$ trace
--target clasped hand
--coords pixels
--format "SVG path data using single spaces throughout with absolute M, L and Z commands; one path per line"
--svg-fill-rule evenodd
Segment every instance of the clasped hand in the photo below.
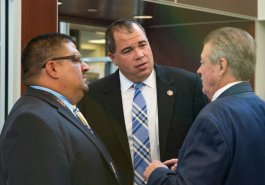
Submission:
M 156 169 L 160 167 L 169 168 L 174 171 L 176 170 L 178 159 L 172 159 L 170 160 L 165 161 L 162 163 L 161 161 L 157 160 L 152 161 L 145 170 L 144 173 L 145 182 L 146 181 L 148 181 L 148 179 L 152 172 Z

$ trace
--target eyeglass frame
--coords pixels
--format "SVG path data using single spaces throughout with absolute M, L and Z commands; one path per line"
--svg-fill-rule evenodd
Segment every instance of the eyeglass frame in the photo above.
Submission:
M 71 60 L 71 62 L 76 63 L 82 63 L 83 61 L 81 56 L 79 55 L 73 54 L 75 55 L 62 56 L 56 57 L 52 57 L 46 60 L 44 64 L 43 63 L 42 68 L 46 68 L 46 65 L 48 62 L 49 61 L 66 60 Z

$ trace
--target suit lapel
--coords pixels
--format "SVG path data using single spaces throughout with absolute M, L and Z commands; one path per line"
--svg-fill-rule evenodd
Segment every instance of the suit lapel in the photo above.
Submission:
M 120 83 L 118 69 L 112 76 L 110 80 L 111 83 L 107 83 L 112 85 L 106 86 L 103 93 L 105 97 L 104 106 L 105 108 L 116 136 L 117 136 L 123 151 L 124 152 L 129 163 L 131 163 L 131 158 L 128 141 L 127 133 L 125 125 L 123 110 L 122 103 L 122 99 L 120 89 Z
M 177 90 L 173 81 L 169 78 L 167 78 L 167 76 L 164 70 L 157 65 L 155 65 L 156 74 L 157 88 L 157 94 L 158 110 L 159 130 L 159 136 L 160 148 L 161 156 L 165 155 L 161 152 L 165 150 L 166 144 L 172 116 L 174 104 L 176 96 Z
M 71 123 L 87 136 L 90 141 L 92 142 L 102 155 L 105 160 L 108 164 L 110 168 L 114 173 L 118 181 L 118 179 L 117 174 L 115 169 L 111 158 L 109 154 L 106 150 L 105 148 L 99 140 L 96 135 L 95 135 L 76 117 L 73 114 L 64 104 L 64 103 L 59 100 L 54 96 L 51 94 L 47 92 L 35 89 L 30 88 L 26 91 L 25 95 L 29 95 L 36 96 L 43 100 L 47 102 L 57 109 L 58 113 L 62 116 L 69 120 L 70 124 Z
M 159 66 L 155 65 L 157 85 L 157 93 L 158 109 L 159 129 L 159 133 L 160 151 L 165 151 L 167 139 L 168 132 L 169 132 L 173 109 L 177 91 L 175 87 L 174 81 L 171 80 L 171 78 L 167 78 L 166 72 Z M 103 93 L 105 97 L 104 105 L 109 118 L 111 122 L 116 135 L 119 139 L 120 143 L 129 163 L 131 163 L 131 157 L 129 152 L 129 148 L 127 135 L 124 118 L 120 88 L 119 74 L 117 70 L 113 75 L 108 84 L 112 84 L 110 86 L 106 86 Z M 161 153 L 162 156 L 165 155 Z
M 26 95 L 36 96 L 44 101 L 48 102 L 50 105 L 56 109 L 60 115 L 68 120 L 79 129 L 87 135 L 89 133 L 86 128 L 87 127 L 84 127 L 80 120 L 76 117 L 74 115 L 64 104 L 63 102 L 51 94 L 45 91 L 40 90 L 36 89 L 29 88 L 26 93 Z
M 115 175 L 119 182 L 117 172 L 112 161 L 112 159 L 108 152 L 100 141 L 97 135 L 87 128 L 81 121 L 71 113 L 67 108 L 65 109 L 62 107 L 58 107 L 58 112 L 62 114 L 61 115 L 65 117 L 73 124 L 85 134 L 91 142 L 92 142 L 102 155 L 108 165 Z M 70 114 L 68 113 L 70 112 Z

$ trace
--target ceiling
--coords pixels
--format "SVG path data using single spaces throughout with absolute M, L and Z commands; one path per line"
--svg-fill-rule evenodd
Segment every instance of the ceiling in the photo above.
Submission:
M 132 17 L 132 15 L 137 14 L 139 4 L 140 0 L 59 0 L 63 4 L 58 7 L 59 17 L 60 20 L 66 20 L 71 22 L 75 22 L 87 24 L 94 24 L 107 25 L 114 20 L 120 17 Z M 94 9 L 97 11 L 88 11 L 88 9 Z
M 146 28 L 166 27 L 175 26 L 199 24 L 224 22 L 231 21 L 245 21 L 244 19 L 236 17 L 228 16 L 180 7 L 172 6 L 172 3 L 155 3 L 151 0 L 59 0 L 62 4 L 58 6 L 59 20 L 71 23 L 70 25 L 70 29 L 79 30 L 79 32 L 83 33 L 79 39 L 81 44 L 87 44 L 87 41 L 98 39 L 99 40 L 104 40 L 104 34 L 98 34 L 98 32 L 104 32 L 108 25 L 115 20 L 124 17 L 131 18 L 136 15 L 148 15 L 154 17 L 151 19 L 138 20 Z M 167 2 L 166 0 L 162 2 Z
M 136 15 L 149 15 L 153 16 L 153 19 L 143 20 L 139 20 L 145 27 L 168 26 L 172 25 L 193 24 L 198 24 L 206 22 L 234 21 L 241 20 L 245 19 L 235 17 L 227 16 L 194 10 L 181 7 L 167 5 L 168 3 L 155 3 L 150 1 L 144 0 L 58 0 L 63 3 L 58 8 L 59 15 L 59 19 L 64 21 L 85 24 L 95 25 L 102 26 L 106 26 L 110 24 L 113 20 L 123 17 L 132 17 Z M 96 11 L 89 12 L 88 9 L 96 9 Z

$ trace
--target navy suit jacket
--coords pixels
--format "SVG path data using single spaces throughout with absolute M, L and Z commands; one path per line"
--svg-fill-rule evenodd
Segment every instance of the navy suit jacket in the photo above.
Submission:
M 218 99 L 207 105 L 198 116 L 188 134 L 180 151 L 178 165 L 175 173 L 170 170 L 165 168 L 159 168 L 154 171 L 149 178 L 148 185 L 239 185 L 260 185 L 265 184 L 265 102 L 255 95 L 247 82 L 243 82 L 231 87 L 220 95 Z
M 5 122 L 0 139 L 0 184 L 3 185 L 87 185 L 104 185 L 108 184 L 115 185 L 119 185 L 119 181 L 114 172 L 114 167 L 110 156 L 103 145 L 97 137 L 93 134 L 82 124 L 80 120 L 75 117 L 61 102 L 52 95 L 44 91 L 28 88 L 23 96 L 17 101 Z
M 162 161 L 177 157 L 178 151 L 188 131 L 196 116 L 208 101 L 206 97 L 202 93 L 201 81 L 196 74 L 178 68 L 164 67 L 159 65 L 155 65 L 157 88 L 158 116 L 159 122 L 159 131 L 160 153 L 161 159 Z M 88 93 L 81 102 L 79 106 L 82 111 L 85 115 L 94 130 L 99 134 L 111 155 L 118 169 L 123 184 L 132 185 L 133 181 L 133 170 L 131 158 L 124 119 L 120 86 L 119 72 L 117 70 L 115 73 L 108 76 L 95 82 L 90 84 L 90 88 Z M 171 96 L 167 94 L 168 89 L 173 91 L 173 95 Z

